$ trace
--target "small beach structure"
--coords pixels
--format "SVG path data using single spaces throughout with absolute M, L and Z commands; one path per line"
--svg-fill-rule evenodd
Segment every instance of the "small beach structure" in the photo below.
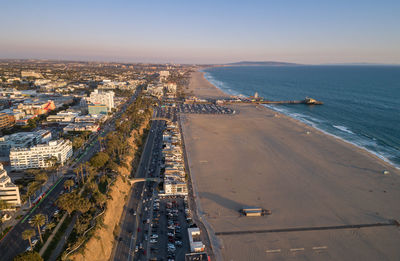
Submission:
M 189 239 L 190 249 L 192 253 L 195 252 L 202 252 L 205 250 L 205 246 L 202 242 L 200 236 L 200 229 L 196 227 L 194 228 L 188 228 L 188 233 Z
M 272 212 L 270 210 L 266 210 L 258 207 L 248 207 L 241 209 L 239 212 L 244 215 L 248 217 L 253 217 L 266 215 L 270 215 Z

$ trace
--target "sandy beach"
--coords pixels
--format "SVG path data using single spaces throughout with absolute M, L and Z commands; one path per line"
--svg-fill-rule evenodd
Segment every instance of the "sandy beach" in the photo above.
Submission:
M 191 175 L 198 195 L 200 211 L 211 226 L 210 234 L 218 239 L 223 260 L 400 260 L 400 229 L 396 226 L 374 226 L 362 228 L 328 229 L 288 232 L 274 232 L 219 235 L 220 232 L 253 231 L 295 228 L 308 228 L 368 224 L 387 223 L 394 219 L 400 220 L 400 171 L 370 153 L 288 117 L 261 106 L 247 105 L 236 105 L 232 107 L 239 113 L 232 115 L 182 115 L 182 124 Z M 206 80 L 201 72 L 194 72 L 192 76 L 190 88 L 197 97 L 220 97 L 226 95 Z M 256 206 L 272 210 L 272 215 L 268 216 L 248 218 L 239 216 L 238 210 L 245 206 Z M 384 170 L 390 171 L 388 175 L 383 174 Z

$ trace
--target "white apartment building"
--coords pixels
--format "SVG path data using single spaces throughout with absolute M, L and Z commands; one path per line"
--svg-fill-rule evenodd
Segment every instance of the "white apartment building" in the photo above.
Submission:
M 164 190 L 166 195 L 187 195 L 188 193 L 187 186 L 186 182 L 184 182 L 176 180 L 171 180 L 165 179 L 164 182 Z
M 161 71 L 159 72 L 160 78 L 159 76 L 160 80 L 160 81 L 164 81 L 169 77 L 170 73 L 169 71 L 163 70 L 165 71 Z
M 45 143 L 51 140 L 51 132 L 46 130 L 39 130 L 35 132 L 21 132 L 8 135 L 0 137 L 0 157 L 8 157 L 11 149 L 14 148 L 24 148 L 33 146 L 41 143 Z
M 87 115 L 79 116 L 75 117 L 75 123 L 91 123 L 104 122 L 108 117 L 106 115 L 102 115 L 99 114 L 95 115 Z
M 113 107 L 114 109 L 114 92 L 110 91 L 100 91 L 100 92 L 96 89 L 91 93 L 89 98 L 90 102 L 90 103 L 97 104 L 102 104 L 107 106 L 110 112 Z
M 95 123 L 70 123 L 70 124 L 63 128 L 63 132 L 65 133 L 69 132 L 78 131 L 78 132 L 83 131 L 97 132 L 99 129 L 99 125 Z
M 5 169 L 4 169 L 2 164 L 0 162 L 0 199 L 13 206 L 19 206 L 21 205 L 21 201 L 20 197 L 19 188 L 14 184 L 12 182 Z
M 73 152 L 72 145 L 71 141 L 67 140 L 60 139 L 58 140 L 49 141 L 47 144 L 40 144 L 32 147 L 26 148 L 12 148 L 10 151 L 10 163 L 12 170 L 19 170 L 33 168 L 42 168 L 49 167 L 50 163 L 47 160 L 53 157 L 57 158 L 57 162 L 63 164 L 72 156 Z
M 162 85 L 157 85 L 149 84 L 147 87 L 146 93 L 148 93 L 150 95 L 154 96 L 158 98 L 162 97 L 164 94 L 163 88 L 164 89 Z
M 78 115 L 79 117 L 79 113 L 73 112 L 62 111 L 62 112 L 57 113 L 57 115 L 50 115 L 47 117 L 47 121 L 50 122 L 74 122 L 74 120 Z

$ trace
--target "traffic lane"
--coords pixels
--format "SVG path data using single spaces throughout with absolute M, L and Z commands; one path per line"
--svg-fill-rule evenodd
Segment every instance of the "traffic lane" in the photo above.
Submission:
M 140 250 L 136 255 L 137 257 L 142 258 L 148 255 L 148 254 L 147 250 L 145 253 L 146 247 L 146 242 L 150 239 L 147 237 L 150 229 L 150 223 L 146 222 L 151 219 L 150 218 L 149 214 L 151 210 L 150 208 L 151 206 L 151 195 L 148 191 L 144 194 L 143 198 L 145 202 L 142 207 L 143 211 L 142 210 L 142 214 L 140 217 L 140 221 L 139 226 L 140 230 L 137 237 L 138 239 L 136 243 L 136 246 L 141 246 Z
M 166 239 L 161 235 L 166 234 L 159 228 L 163 226 L 162 221 L 163 221 L 161 217 L 160 216 L 160 209 L 157 210 L 153 209 L 153 215 L 151 216 L 153 225 L 151 227 L 151 234 L 155 233 L 159 235 L 159 245 L 162 246 L 166 245 Z M 158 153 L 156 154 L 156 158 L 161 155 L 161 139 L 157 139 L 157 138 L 161 137 L 162 131 L 162 126 L 163 128 L 162 124 L 157 130 L 159 136 L 155 139 L 157 140 L 156 146 L 158 146 L 156 149 Z M 157 256 L 157 254 L 159 250 L 159 248 L 155 246 L 155 245 L 148 242 L 146 243 L 149 245 L 148 250 L 149 255 L 153 256 Z M 154 172 L 154 176 L 159 177 L 160 177 L 160 165 L 158 161 L 158 159 L 155 164 L 156 164 Z M 154 188 L 155 190 L 157 185 L 156 184 Z
M 156 251 L 150 242 L 150 236 L 159 230 L 156 229 L 159 227 L 159 219 L 160 215 L 159 210 L 154 209 L 154 200 L 157 196 L 155 194 L 151 200 L 149 219 L 150 217 L 150 224 L 148 230 L 148 235 L 146 243 L 146 247 L 147 251 L 146 252 L 149 257 L 154 257 L 154 251 Z M 162 125 L 156 128 L 155 144 L 153 150 L 153 159 L 155 159 L 155 163 L 151 165 L 151 169 L 153 169 L 151 176 L 159 177 L 160 173 L 160 165 L 158 161 L 159 156 L 161 155 L 161 151 L 160 147 L 161 139 L 160 139 L 162 131 Z M 151 192 L 156 193 L 157 184 L 153 184 L 151 187 Z M 163 239 L 159 235 L 159 239 Z
M 132 194 L 128 203 L 128 207 L 125 212 L 121 229 L 120 234 L 118 239 L 117 248 L 114 260 L 126 260 L 127 256 L 129 256 L 129 252 L 131 236 L 135 229 L 136 216 L 131 213 L 130 209 L 137 209 L 138 199 L 135 194 Z M 141 193 L 142 187 L 140 182 L 137 187 L 137 191 Z
M 145 148 L 146 150 L 143 156 L 144 156 L 142 167 L 142 171 L 144 171 L 144 175 L 141 177 L 147 177 L 148 173 L 148 170 L 150 166 L 150 161 L 152 158 L 156 133 L 155 131 L 158 127 L 159 123 L 158 121 L 154 121 L 151 128 L 148 138 L 149 138 Z M 144 234 L 146 231 L 145 227 L 147 223 L 146 221 L 148 218 L 147 216 L 148 198 L 147 194 L 145 194 L 142 201 L 144 205 L 137 211 L 140 218 L 140 221 L 138 226 L 140 229 L 136 232 L 136 237 L 134 241 L 136 246 L 141 243 L 143 244 Z M 140 257 L 143 254 L 141 250 L 138 254 L 135 255 Z
M 153 203 L 152 198 L 154 190 L 157 185 L 155 184 L 148 184 L 146 193 L 144 198 L 146 201 L 144 205 L 143 216 L 141 217 L 140 230 L 137 237 L 138 241 L 136 244 L 137 247 L 141 243 L 144 248 L 139 253 L 135 253 L 137 257 L 144 257 L 144 249 L 146 249 L 146 256 L 150 256 L 150 248 L 149 244 L 150 239 L 149 235 L 152 231 L 152 210 L 153 212 L 152 205 Z M 161 124 L 157 124 L 154 133 L 155 137 L 154 142 L 152 149 L 151 161 L 150 168 L 154 173 L 158 173 L 159 169 L 159 165 L 157 164 L 156 160 L 161 152 L 159 146 L 161 141 L 160 136 L 161 132 L 159 130 L 163 127 L 162 122 L 159 123 Z M 147 221 L 148 220 L 151 222 L 147 223 Z M 149 170 L 147 173 L 150 174 Z
M 15 226 L 0 243 L 1 260 L 11 260 L 17 255 L 25 251 L 29 245 L 28 241 L 22 239 L 22 232 L 27 229 L 34 229 L 37 234 L 37 229 L 32 227 L 28 222 L 28 219 L 36 215 L 37 214 L 41 213 L 50 217 L 53 213 L 53 211 L 57 208 L 53 205 L 56 200 L 60 192 L 64 189 L 63 184 L 66 179 L 63 177 L 61 182 L 56 185 L 52 191 L 31 214 L 29 211 Z M 25 222 L 21 222 L 25 219 Z M 25 218 L 28 216 L 29 218 Z
M 125 217 L 123 220 L 123 225 L 118 239 L 117 248 L 115 254 L 114 260 L 122 260 L 129 256 L 129 250 L 130 244 L 127 244 L 127 241 L 131 239 L 132 234 L 128 233 L 131 224 L 134 226 L 136 222 L 136 216 L 129 217 L 129 212 L 125 211 Z M 153 147 L 154 137 L 152 130 L 158 126 L 158 122 L 152 122 L 147 142 L 142 154 L 143 158 L 138 169 L 136 177 L 141 178 L 145 176 L 150 158 L 151 154 L 151 148 Z M 136 209 L 138 205 L 139 200 L 141 200 L 141 194 L 143 189 L 144 183 L 138 183 L 137 189 L 133 187 L 133 192 L 128 204 Z M 135 233 L 137 231 L 135 227 L 133 230 L 132 228 L 132 233 Z M 141 214 L 138 210 L 137 216 Z M 150 153 L 148 152 L 150 147 Z M 120 238 L 122 238 L 120 242 Z

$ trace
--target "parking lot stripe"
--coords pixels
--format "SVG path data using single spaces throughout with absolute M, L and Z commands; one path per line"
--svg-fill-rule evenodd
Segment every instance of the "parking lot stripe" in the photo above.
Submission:
M 305 249 L 303 248 L 293 248 L 289 250 L 292 252 L 298 251 L 302 251 Z
M 277 253 L 281 252 L 281 249 L 275 249 L 271 250 L 266 250 L 266 253 Z
M 320 246 L 316 247 L 312 247 L 313 250 L 318 250 L 327 249 L 327 246 Z

